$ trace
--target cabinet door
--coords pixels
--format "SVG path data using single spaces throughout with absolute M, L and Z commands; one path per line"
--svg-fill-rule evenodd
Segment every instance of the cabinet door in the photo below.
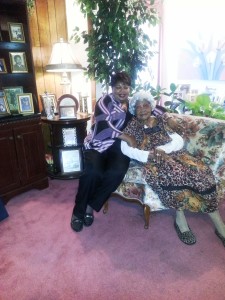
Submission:
M 46 176 L 46 170 L 44 154 L 44 145 L 42 133 L 41 124 L 35 124 L 29 126 L 16 128 L 14 131 L 16 146 L 18 157 L 18 162 L 20 170 L 20 174 L 21 184 L 24 185 L 28 184 L 43 178 L 43 176 Z
M 11 129 L 7 130 L 2 130 L 1 128 L 0 133 L 0 158 L 1 156 L 0 165 L 0 194 L 4 194 L 4 193 L 12 190 L 20 186 L 19 171 L 16 152 L 14 139 L 13 132 Z

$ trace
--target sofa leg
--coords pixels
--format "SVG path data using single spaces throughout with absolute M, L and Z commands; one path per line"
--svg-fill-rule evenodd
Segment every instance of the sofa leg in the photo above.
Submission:
M 147 229 L 149 228 L 149 224 L 150 214 L 150 207 L 149 206 L 144 204 L 144 213 L 145 223 L 144 228 Z
M 106 201 L 103 207 L 103 212 L 105 215 L 108 211 L 109 204 L 108 201 Z

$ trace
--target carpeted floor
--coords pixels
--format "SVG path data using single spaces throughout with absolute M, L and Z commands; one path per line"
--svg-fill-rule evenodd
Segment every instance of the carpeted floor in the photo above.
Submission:
M 141 208 L 133 204 L 126 203 L 116 199 L 111 200 L 108 214 L 99 213 L 95 215 L 95 222 L 90 228 L 86 228 L 80 233 L 74 233 L 70 227 L 70 221 L 78 180 L 51 180 L 49 189 L 41 191 L 33 190 L 10 200 L 6 207 L 10 216 L 0 223 L 0 300 L 98 300 L 150 300 L 154 299 L 167 300 L 193 300 L 225 300 L 225 249 L 214 233 L 214 229 L 207 215 L 187 213 L 188 221 L 197 238 L 197 244 L 190 246 L 183 245 L 177 237 L 173 225 L 174 212 L 170 210 L 166 211 L 153 213 L 150 222 L 151 226 L 148 230 L 144 230 L 144 222 Z M 225 202 L 220 205 L 222 215 L 225 220 Z

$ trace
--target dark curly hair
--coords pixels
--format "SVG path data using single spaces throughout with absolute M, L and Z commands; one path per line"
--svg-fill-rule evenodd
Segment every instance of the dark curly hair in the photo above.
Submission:
M 111 87 L 113 87 L 119 82 L 121 82 L 128 85 L 129 86 L 131 86 L 131 79 L 129 75 L 125 71 L 121 71 L 116 73 L 111 76 L 111 84 L 110 82 Z

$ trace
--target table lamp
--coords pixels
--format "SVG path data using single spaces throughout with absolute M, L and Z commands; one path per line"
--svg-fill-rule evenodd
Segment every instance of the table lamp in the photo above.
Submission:
M 81 66 L 81 65 L 77 58 L 75 57 L 73 47 L 72 49 L 72 44 L 69 43 L 64 41 L 63 38 L 60 38 L 59 42 L 55 43 L 53 47 L 50 59 L 47 65 L 46 66 L 46 71 L 49 72 L 60 72 L 62 73 L 61 82 L 60 84 L 65 85 L 70 85 L 70 80 L 67 74 L 67 72 L 73 72 L 86 69 Z

